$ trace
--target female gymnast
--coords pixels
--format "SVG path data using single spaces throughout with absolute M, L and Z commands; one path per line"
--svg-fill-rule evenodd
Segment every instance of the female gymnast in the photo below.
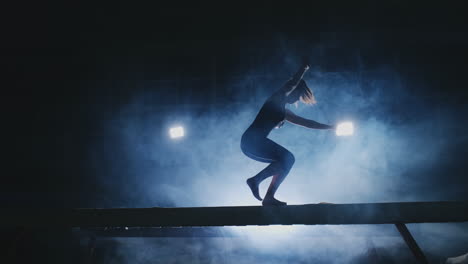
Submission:
M 241 140 L 241 149 L 245 155 L 257 161 L 261 162 L 270 163 L 267 167 L 254 176 L 248 179 L 247 183 L 251 190 L 254 197 L 261 201 L 263 206 L 279 206 L 286 205 L 286 203 L 275 199 L 274 196 L 278 188 L 289 172 L 295 161 L 294 155 L 288 150 L 271 140 L 267 138 L 270 132 L 275 128 L 281 127 L 285 121 L 308 128 L 315 129 L 334 129 L 335 126 L 323 124 L 296 115 L 288 109 L 285 108 L 286 104 L 296 104 L 299 100 L 306 104 L 312 105 L 316 103 L 315 97 L 310 89 L 302 78 L 309 67 L 306 63 L 297 72 L 294 76 L 268 98 L 258 113 L 254 121 L 244 133 Z M 263 201 L 259 194 L 259 184 L 264 180 L 273 175 L 273 177 Z

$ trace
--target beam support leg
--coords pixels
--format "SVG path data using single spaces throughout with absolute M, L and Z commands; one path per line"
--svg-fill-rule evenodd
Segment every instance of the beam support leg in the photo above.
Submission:
M 418 262 L 419 263 L 424 264 L 428 264 L 427 258 L 425 256 L 413 237 L 404 223 L 397 223 L 395 225 L 401 235 L 413 254 Z

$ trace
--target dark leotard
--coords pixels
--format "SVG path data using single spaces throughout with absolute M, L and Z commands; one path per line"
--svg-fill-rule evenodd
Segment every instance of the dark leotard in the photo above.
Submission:
M 284 123 L 285 117 L 285 113 L 286 95 L 280 90 L 271 96 L 264 104 L 257 115 L 254 121 L 244 133 L 241 142 L 241 148 L 244 154 L 257 161 L 270 163 L 274 163 L 287 174 L 294 162 L 294 156 L 288 150 L 271 140 L 267 138 L 269 134 L 275 127 L 279 127 Z
M 285 117 L 285 100 L 286 96 L 281 92 L 277 92 L 268 99 L 263 105 L 252 124 L 250 126 L 245 133 L 256 137 L 267 137 L 272 130 L 276 127 L 281 126 L 284 121 Z

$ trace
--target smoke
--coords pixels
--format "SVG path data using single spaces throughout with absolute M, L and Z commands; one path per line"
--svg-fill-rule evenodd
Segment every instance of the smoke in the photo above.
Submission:
M 402 79 L 395 70 L 387 66 L 364 72 L 329 72 L 314 68 L 305 78 L 317 97 L 318 105 L 311 107 L 302 105 L 289 108 L 300 115 L 319 122 L 332 124 L 345 120 L 354 121 L 355 133 L 352 137 L 336 137 L 333 132 L 306 129 L 287 124 L 271 133 L 270 138 L 289 149 L 296 157 L 295 165 L 277 193 L 277 198 L 292 204 L 301 204 L 323 202 L 356 203 L 422 201 L 462 199 L 466 184 L 457 168 L 460 158 L 453 158 L 455 154 L 466 151 L 458 147 L 467 144 L 462 125 L 456 122 L 459 113 L 442 104 L 434 105 L 432 100 L 402 84 Z M 210 109 L 197 105 L 166 107 L 153 104 L 148 98 L 158 97 L 158 90 L 138 93 L 110 119 L 103 126 L 101 140 L 92 146 L 89 157 L 92 170 L 103 189 L 103 194 L 96 204 L 103 207 L 202 206 L 229 206 L 258 205 L 244 182 L 267 165 L 252 160 L 242 154 L 239 144 L 242 133 L 250 124 L 266 98 L 285 81 L 286 74 L 280 74 L 276 77 L 257 76 L 253 73 L 243 79 L 225 83 L 223 89 L 235 92 L 230 103 L 213 105 Z M 248 238 L 228 240 L 223 238 L 203 239 L 120 239 L 117 247 L 127 263 L 215 263 L 224 262 L 249 263 L 256 261 L 275 263 L 298 262 L 331 263 L 363 263 L 362 256 L 368 256 L 371 248 L 377 248 L 381 258 L 412 259 L 410 254 L 392 226 L 345 226 L 339 227 L 273 226 L 263 227 L 229 228 L 232 232 L 246 234 Z M 466 241 L 466 225 L 441 224 L 438 233 L 422 234 L 433 229 L 421 224 L 415 236 L 430 257 L 440 260 L 443 256 L 457 255 Z M 172 141 L 166 132 L 173 123 L 185 126 L 186 136 L 183 140 Z M 380 234 L 384 237 L 371 245 L 365 235 Z M 260 185 L 262 196 L 269 183 L 268 179 Z M 443 234 L 436 247 L 429 246 Z M 460 230 L 464 230 L 464 241 L 460 236 Z

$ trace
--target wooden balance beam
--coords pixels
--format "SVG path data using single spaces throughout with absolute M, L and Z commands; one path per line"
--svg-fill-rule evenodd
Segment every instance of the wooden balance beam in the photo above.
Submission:
M 294 205 L 279 207 L 246 206 L 228 207 L 152 208 L 74 209 L 66 209 L 12 208 L 4 209 L 0 222 L 3 227 L 37 227 L 41 228 L 50 227 L 110 228 L 115 227 L 159 227 L 163 228 L 186 227 L 206 227 L 264 225 L 323 225 L 394 224 L 413 253 L 420 263 L 427 263 L 427 260 L 406 226 L 407 223 L 433 223 L 464 222 L 468 221 L 468 201 L 455 202 L 415 202 L 381 203 L 339 204 L 316 204 Z
M 276 207 L 248 206 L 230 207 L 201 207 L 179 208 L 163 208 L 159 207 L 149 208 L 78 209 L 9 208 L 3 209 L 0 224 L 4 227 L 185 227 L 208 226 L 237 226 L 260 225 L 328 225 L 371 224 L 426 223 L 463 222 L 468 220 L 468 201 L 461 202 L 418 202 L 384 203 L 336 204 L 311 204 Z

